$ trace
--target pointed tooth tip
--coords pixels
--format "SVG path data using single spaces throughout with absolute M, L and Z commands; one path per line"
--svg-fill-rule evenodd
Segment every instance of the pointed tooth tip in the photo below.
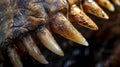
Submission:
M 111 5 L 112 6 L 108 9 L 113 12 L 115 11 L 115 7 Z
M 61 52 L 57 55 L 64 56 L 64 52 Z
M 87 46 L 89 46 L 89 44 L 86 40 L 85 38 L 84 41 L 82 45 Z
M 44 64 L 48 64 L 49 63 L 45 58 L 44 56 L 41 56 L 40 63 Z M 41 60 L 42 60 L 42 61 L 41 62 Z

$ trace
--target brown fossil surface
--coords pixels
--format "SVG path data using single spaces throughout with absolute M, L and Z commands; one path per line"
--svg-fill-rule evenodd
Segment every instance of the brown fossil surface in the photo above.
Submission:
M 79 67 L 88 67 L 86 66 L 93 67 L 119 67 L 120 65 L 118 62 L 120 62 L 119 53 L 120 55 L 120 41 L 120 5 L 119 7 L 120 1 L 118 0 L 0 0 L 0 67 L 29 67 L 27 66 L 36 67 L 40 66 L 43 67 Z M 99 31 L 98 29 L 99 26 Z

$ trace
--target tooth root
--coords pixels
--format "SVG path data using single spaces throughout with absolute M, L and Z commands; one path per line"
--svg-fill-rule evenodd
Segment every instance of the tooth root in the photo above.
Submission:
M 79 33 L 69 21 L 69 20 L 66 19 L 63 15 L 64 14 L 58 13 L 52 17 L 51 21 L 50 25 L 51 23 L 51 28 L 53 31 L 53 32 L 57 33 L 62 36 L 70 40 L 79 44 L 85 45 L 88 46 L 88 42 L 86 40 L 81 34 L 82 33 Z
M 19 56 L 14 48 L 8 47 L 7 51 L 8 49 L 8 54 L 12 63 L 14 66 L 15 67 L 23 67 L 23 65 L 22 64 Z
M 56 54 L 62 56 L 64 56 L 64 54 L 60 47 L 59 47 L 57 43 L 52 35 L 49 30 L 44 27 L 42 29 L 37 31 L 37 35 L 42 43 L 43 43 L 43 45 Z
M 29 34 L 22 39 L 23 43 L 25 46 L 28 52 L 33 58 L 39 62 L 44 64 L 48 64 L 47 60 L 45 58 L 42 54 L 39 49 L 34 42 L 31 36 Z
M 98 17 L 106 19 L 109 19 L 108 15 L 97 5 L 97 3 L 92 0 L 88 1 L 90 0 L 88 0 L 84 2 L 84 6 L 83 6 L 85 11 Z
M 86 14 L 75 5 L 72 5 L 70 13 L 70 20 L 73 20 L 79 24 L 85 27 L 89 28 L 93 30 L 98 30 L 98 27 L 97 26 Z
M 104 7 L 108 9 L 110 11 L 114 11 L 115 9 L 112 3 L 108 0 L 96 0 L 96 2 L 99 2 L 97 3 Z
M 120 0 L 112 0 L 115 4 L 120 6 Z

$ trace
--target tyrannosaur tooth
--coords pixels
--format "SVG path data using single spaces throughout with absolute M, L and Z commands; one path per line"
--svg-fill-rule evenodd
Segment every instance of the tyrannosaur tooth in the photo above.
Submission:
M 8 55 L 14 67 L 23 67 L 22 63 L 19 56 L 14 48 L 10 47 L 6 50 L 8 51 Z
M 70 40 L 79 44 L 81 44 L 87 46 L 88 46 L 88 42 L 86 40 L 81 34 L 81 33 L 78 32 L 76 28 L 74 28 L 74 27 L 70 22 L 70 21 L 66 19 L 64 15 L 61 13 L 57 13 L 57 14 L 53 16 L 50 22 L 51 29 L 54 30 L 52 31 Z
M 86 0 L 83 5 L 83 7 L 85 11 L 86 12 L 87 12 L 101 18 L 105 19 L 109 19 L 108 15 L 100 8 L 102 7 L 99 7 L 95 1 L 92 0 L 88 1 L 90 0 Z
M 98 4 L 108 9 L 108 10 L 113 12 L 115 9 L 112 3 L 108 0 L 95 0 Z
M 73 19 L 74 21 L 72 22 L 76 22 L 81 25 L 85 27 L 89 28 L 93 30 L 98 30 L 98 27 L 97 26 L 86 14 L 75 5 L 72 5 L 70 13 L 71 16 L 70 17 L 71 22 Z
M 120 0 L 112 0 L 115 4 L 120 6 Z
M 40 40 L 43 44 L 43 45 L 56 54 L 62 56 L 64 56 L 64 54 L 60 47 L 58 45 L 54 38 L 48 29 L 44 27 L 44 29 L 37 31 L 37 35 Z
M 41 63 L 46 64 L 48 64 L 48 62 L 42 54 L 39 49 L 36 45 L 31 36 L 29 34 L 22 39 L 23 43 L 25 46 L 29 54 L 30 55 L 36 60 Z

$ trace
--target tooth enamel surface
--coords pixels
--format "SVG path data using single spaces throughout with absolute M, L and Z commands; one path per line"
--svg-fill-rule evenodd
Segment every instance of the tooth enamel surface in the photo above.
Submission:
M 29 34 L 22 39 L 24 40 L 22 40 L 25 46 L 28 51 L 28 52 L 33 58 L 39 62 L 44 64 L 48 64 L 47 60 L 45 58 L 42 54 L 39 49 L 34 42 Z
M 97 17 L 104 19 L 109 19 L 109 17 L 107 14 L 101 7 L 103 7 L 114 13 L 115 9 L 114 4 L 113 6 L 112 1 L 115 5 L 116 6 L 120 5 L 120 0 L 0 0 L 0 50 L 6 48 L 4 52 L 8 53 L 8 55 L 14 67 L 23 67 L 22 63 L 20 59 L 21 55 L 19 57 L 19 50 L 23 50 L 22 55 L 24 55 L 24 53 L 27 53 L 40 63 L 44 64 L 48 64 L 48 62 L 43 55 L 40 50 L 36 44 L 40 43 L 41 43 L 52 52 L 58 55 L 63 56 L 64 56 L 64 52 L 63 51 L 60 47 L 61 44 L 57 43 L 56 40 L 57 38 L 55 39 L 52 34 L 55 33 L 56 35 L 56 33 L 65 38 L 81 45 L 88 46 L 89 46 L 89 43 L 87 41 L 77 29 L 78 27 L 73 26 L 74 24 L 75 23 L 80 25 L 86 28 L 88 28 L 92 30 L 98 30 L 98 26 L 96 24 L 91 18 L 94 18 L 90 16 L 86 13 L 89 13 Z M 33 37 L 35 34 L 36 38 Z M 16 50 L 16 48 L 18 48 L 20 49 Z M 113 17 L 112 17 L 110 18 L 115 18 Z M 98 22 L 100 21 L 98 20 L 97 20 Z M 18 40 L 17 41 L 17 42 L 14 41 Z M 14 45 L 11 44 L 16 44 Z M 38 43 L 37 42 L 38 39 Z M 0 59 L 1 61 L 1 57 Z
M 11 62 L 12 62 L 14 67 L 23 67 L 19 56 L 14 48 L 10 48 L 9 46 L 8 50 L 8 54 L 10 58 Z
M 40 40 L 43 44 L 43 45 L 56 54 L 62 56 L 64 56 L 64 54 L 60 47 L 58 45 L 54 38 L 50 32 L 50 31 L 45 28 L 43 30 L 37 31 L 37 34 Z

